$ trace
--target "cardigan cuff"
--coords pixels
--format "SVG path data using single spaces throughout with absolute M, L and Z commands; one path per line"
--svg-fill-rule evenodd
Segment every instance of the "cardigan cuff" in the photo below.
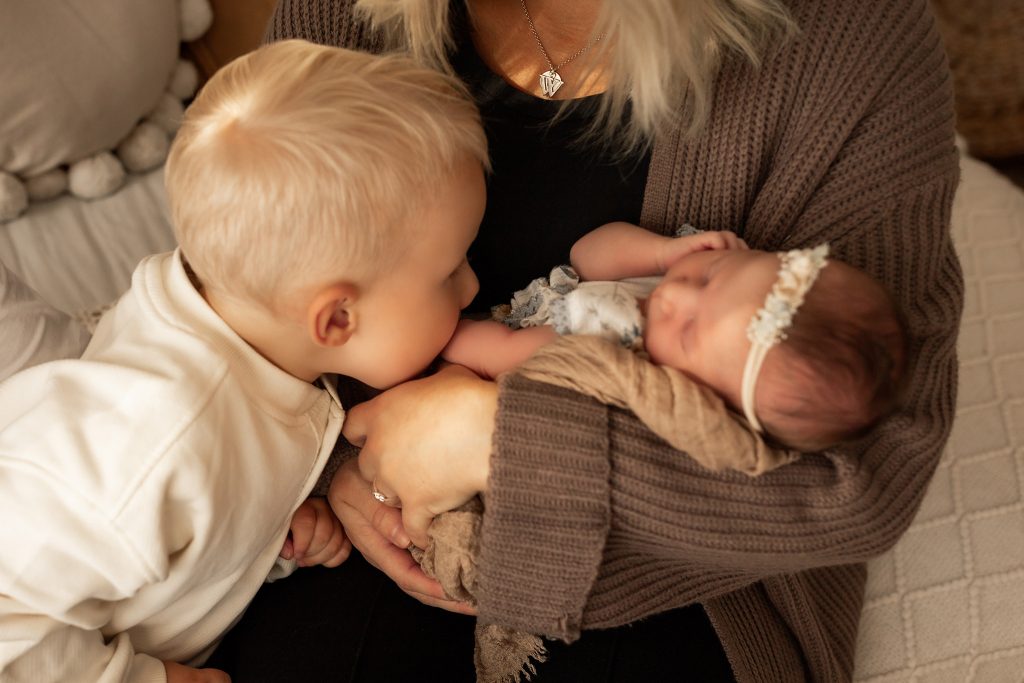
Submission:
M 499 381 L 499 398 L 490 475 L 482 524 L 478 599 L 479 617 L 483 623 L 494 623 L 571 642 L 579 637 L 586 599 L 597 577 L 610 522 L 607 407 L 574 392 L 513 375 L 506 375 Z

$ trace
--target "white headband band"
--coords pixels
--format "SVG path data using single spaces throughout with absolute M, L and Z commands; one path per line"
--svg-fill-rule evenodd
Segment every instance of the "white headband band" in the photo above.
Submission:
M 780 267 L 778 273 L 778 278 L 766 298 L 764 305 L 755 314 L 747 328 L 747 336 L 751 343 L 743 373 L 741 393 L 743 411 L 747 420 L 756 431 L 762 432 L 763 428 L 757 418 L 754 403 L 755 389 L 762 364 L 769 349 L 783 339 L 807 293 L 826 264 L 829 250 L 827 243 L 812 248 L 779 253 Z

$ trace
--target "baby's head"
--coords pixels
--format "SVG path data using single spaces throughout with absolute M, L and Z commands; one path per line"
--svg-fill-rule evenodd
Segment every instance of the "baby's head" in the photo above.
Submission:
M 803 450 L 817 450 L 860 435 L 895 407 L 901 391 L 907 353 L 907 340 L 901 316 L 883 287 L 866 273 L 836 260 L 825 260 L 822 251 L 804 250 L 787 255 L 751 250 L 722 250 L 691 253 L 672 266 L 648 303 L 647 349 L 653 361 L 678 368 L 719 392 L 751 422 L 782 443 Z M 801 300 L 791 318 L 786 317 L 792 307 L 782 303 L 793 290 Z M 748 335 L 753 320 L 758 331 L 753 333 L 755 344 Z M 745 402 L 745 383 L 749 394 Z
M 166 183 L 176 238 L 209 303 L 248 341 L 268 355 L 250 336 L 259 336 L 258 330 L 247 330 L 242 310 L 282 324 L 278 339 L 290 330 L 308 337 L 309 347 L 278 353 L 296 358 L 273 360 L 298 376 L 338 371 L 379 387 L 393 384 L 423 369 L 451 337 L 460 311 L 475 294 L 477 283 L 464 254 L 476 233 L 485 200 L 483 172 L 487 167 L 487 145 L 476 108 L 458 80 L 397 55 L 378 56 L 295 40 L 267 45 L 230 63 L 211 78 L 188 110 L 167 162 Z

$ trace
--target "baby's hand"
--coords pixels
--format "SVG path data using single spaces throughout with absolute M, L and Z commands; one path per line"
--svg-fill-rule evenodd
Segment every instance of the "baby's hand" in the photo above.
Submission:
M 748 249 L 747 244 L 734 233 L 730 231 L 709 231 L 665 240 L 659 256 L 659 264 L 662 274 L 677 261 L 686 255 L 700 251 L 730 249 Z
M 230 683 L 231 679 L 229 675 L 223 671 L 210 668 L 198 669 L 165 660 L 164 664 L 167 683 Z
M 321 564 L 327 567 L 336 567 L 348 558 L 352 547 L 340 522 L 324 498 L 310 497 L 300 505 L 293 516 L 290 527 L 290 533 L 284 544 L 280 556 L 284 559 L 289 560 L 294 558 L 300 567 L 307 567 Z

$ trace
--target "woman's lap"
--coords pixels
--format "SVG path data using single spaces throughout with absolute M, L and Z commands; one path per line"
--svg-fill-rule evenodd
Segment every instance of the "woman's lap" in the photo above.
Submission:
M 363 682 L 444 681 L 454 683 L 474 681 L 472 657 L 474 619 L 422 605 L 403 593 L 388 579 L 356 554 L 338 569 L 301 569 L 289 578 L 264 586 L 239 624 L 226 637 L 206 665 L 229 671 L 235 683 L 344 681 Z M 614 629 L 587 632 L 571 646 L 548 640 L 549 659 L 530 680 L 534 683 L 638 681 L 733 681 L 725 656 L 705 614 L 698 605 L 650 617 L 635 624 Z

